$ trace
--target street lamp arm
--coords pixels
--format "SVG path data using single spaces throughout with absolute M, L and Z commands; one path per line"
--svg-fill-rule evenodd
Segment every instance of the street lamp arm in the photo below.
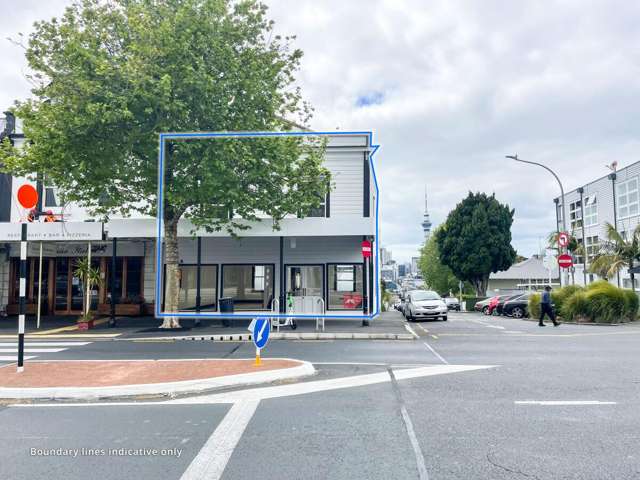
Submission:
M 545 165 L 540 163 L 525 160 L 521 159 L 516 155 L 507 155 L 506 158 L 512 159 L 519 162 L 526 163 L 539 166 L 543 168 L 552 174 L 556 180 L 560 188 L 561 193 L 561 197 L 564 204 L 564 189 L 562 184 L 559 178 L 555 172 L 551 169 Z M 563 210 L 564 206 L 563 204 Z M 564 214 L 563 217 L 564 220 Z

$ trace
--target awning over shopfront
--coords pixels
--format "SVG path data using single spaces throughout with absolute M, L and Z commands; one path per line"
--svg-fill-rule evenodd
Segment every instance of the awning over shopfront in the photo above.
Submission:
M 277 237 L 334 236 L 375 235 L 375 224 L 372 218 L 353 216 L 342 216 L 334 218 L 319 217 L 297 218 L 285 218 L 280 223 L 280 230 L 274 230 L 272 221 L 268 220 L 249 222 L 239 222 L 251 227 L 238 233 L 243 237 Z M 151 217 L 142 219 L 114 219 L 109 221 L 106 226 L 109 238 L 154 238 L 157 234 L 157 221 Z M 200 229 L 193 235 L 194 227 L 191 222 L 184 220 L 179 222 L 178 233 L 179 237 L 230 237 L 226 230 L 210 232 Z
M 34 222 L 28 223 L 27 238 L 28 241 L 96 241 L 103 240 L 103 223 L 99 222 Z M 21 223 L 0 223 L 0 242 L 19 242 L 21 238 Z

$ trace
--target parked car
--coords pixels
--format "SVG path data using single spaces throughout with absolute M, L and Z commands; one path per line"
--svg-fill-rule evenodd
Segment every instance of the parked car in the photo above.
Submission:
M 435 291 L 419 290 L 409 291 L 405 307 L 405 316 L 410 321 L 416 320 L 418 317 L 429 318 L 440 318 L 446 322 L 448 310 L 446 303 Z
M 518 296 L 515 298 L 505 302 L 502 308 L 503 315 L 511 316 L 515 318 L 523 318 L 529 316 L 528 305 L 529 299 L 532 294 L 528 292 Z
M 448 310 L 451 310 L 460 311 L 461 307 L 459 300 L 455 297 L 448 297 L 444 298 L 445 303 L 447 306 Z
M 488 311 L 489 305 L 491 301 L 494 297 L 490 297 L 488 298 L 477 302 L 474 306 L 474 310 L 480 312 L 487 314 L 485 313 Z
M 521 291 L 520 293 L 507 295 L 501 295 L 497 297 L 497 300 L 494 306 L 490 308 L 490 314 L 497 315 L 503 315 L 504 304 L 508 301 L 513 300 L 523 295 Z
M 401 298 L 400 311 L 403 315 L 406 319 L 407 318 L 407 314 L 406 307 L 410 293 L 414 291 L 421 291 L 419 290 L 407 290 L 406 292 L 405 290 L 401 296 Z

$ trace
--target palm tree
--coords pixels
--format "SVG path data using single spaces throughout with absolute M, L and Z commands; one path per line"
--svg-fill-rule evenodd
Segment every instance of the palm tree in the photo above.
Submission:
M 631 278 L 632 290 L 635 291 L 635 281 L 634 274 L 632 269 L 640 257 L 640 225 L 637 226 L 629 239 L 624 235 L 617 231 L 615 227 L 609 223 L 605 223 L 605 228 L 607 240 L 601 243 L 599 252 L 590 266 L 590 271 L 604 278 L 609 279 L 621 271 L 625 267 L 629 268 Z

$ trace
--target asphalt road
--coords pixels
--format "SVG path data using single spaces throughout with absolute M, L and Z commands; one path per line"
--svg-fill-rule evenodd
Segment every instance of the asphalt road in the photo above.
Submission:
M 188 400 L 192 403 L 0 407 L 0 479 L 85 479 L 88 473 L 105 480 L 140 478 L 169 479 L 211 478 L 234 479 L 531 479 L 640 479 L 640 325 L 606 327 L 566 325 L 540 328 L 534 322 L 469 314 L 450 314 L 448 322 L 409 323 L 419 337 L 413 341 L 271 341 L 264 356 L 299 358 L 313 362 L 319 373 L 298 386 L 282 385 L 255 400 L 255 389 L 240 392 L 236 404 L 222 402 L 214 396 Z M 39 359 L 178 358 L 249 358 L 255 353 L 251 344 L 200 342 L 168 342 L 96 341 L 50 353 L 37 353 Z M 67 455 L 43 456 L 46 449 L 68 448 Z M 492 367 L 452 373 L 456 365 Z M 441 368 L 439 375 L 406 374 L 435 368 Z M 310 393 L 294 390 L 301 385 L 319 386 Z

